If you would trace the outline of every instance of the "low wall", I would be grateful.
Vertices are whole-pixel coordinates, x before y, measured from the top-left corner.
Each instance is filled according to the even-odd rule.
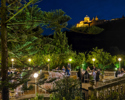
[[[111,79],[115,77],[115,71],[104,71],[104,78],[106,78],[110,77]],[[77,75],[77,72],[79,71],[71,71],[71,76],[76,75]],[[42,71],[43,73],[48,74],[48,71]]]
[[[104,71],[104,79],[111,79],[115,78],[115,71]]]
[[[71,71],[71,76],[76,75],[77,75],[77,71]],[[45,74],[48,74],[48,71],[41,71]]]

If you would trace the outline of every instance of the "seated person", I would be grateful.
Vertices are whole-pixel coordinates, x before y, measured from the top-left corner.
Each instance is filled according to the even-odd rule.
[[[124,68],[121,69],[121,74],[124,73]]]
[[[121,73],[120,69],[119,68],[116,72],[115,76],[117,77],[119,73],[120,75]]]
[[[96,71],[96,67],[94,66],[93,65],[93,70]]]
[[[83,75],[86,75],[83,77],[86,79],[89,78],[90,75],[89,75],[88,70],[90,69],[86,69],[85,74]],[[89,77],[85,77],[86,76],[88,76]],[[84,80],[84,79],[83,78],[83,80]]]
[[[81,80],[82,76],[82,69],[80,67],[77,74],[80,80]]]
[[[98,68],[96,75],[96,88],[98,85],[99,78],[100,72],[100,70]]]
[[[65,71],[65,67],[63,65],[62,69],[64,73]]]
[[[60,68],[58,67],[54,70],[60,70]]]

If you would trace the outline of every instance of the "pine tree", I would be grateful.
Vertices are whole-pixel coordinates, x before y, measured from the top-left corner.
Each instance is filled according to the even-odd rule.
[[[5,100],[9,100],[9,87],[13,87],[14,88],[20,84],[24,83],[24,81],[27,81],[28,76],[35,71],[39,70],[37,69],[32,71],[28,71],[28,73],[24,76],[22,80],[17,80],[18,82],[11,84],[8,85],[8,80],[12,79],[12,75],[11,77],[8,77],[7,73],[8,69],[8,49],[7,44],[9,44],[9,53],[12,56],[16,57],[20,62],[25,64],[28,66],[24,61],[20,60],[21,57],[25,54],[32,55],[38,52],[37,50],[36,52],[34,51],[38,49],[40,43],[44,41],[40,39],[39,39],[35,33],[32,31],[36,28],[37,28],[41,29],[41,25],[43,26],[47,25],[46,26],[55,30],[62,28],[67,25],[65,23],[71,18],[66,15],[64,15],[64,12],[60,10],[58,10],[51,12],[42,12],[42,16],[40,20],[36,20],[33,16],[34,13],[30,14],[27,12],[30,11],[30,7],[27,7],[35,0],[31,0],[27,3],[26,1],[24,5],[21,0],[1,0],[1,39],[2,57],[2,61],[1,59],[2,65],[2,88],[2,99]],[[24,17],[23,14],[27,14],[25,15],[30,17]],[[36,6],[34,6],[34,9],[36,9]],[[38,33],[40,33],[39,31]]]

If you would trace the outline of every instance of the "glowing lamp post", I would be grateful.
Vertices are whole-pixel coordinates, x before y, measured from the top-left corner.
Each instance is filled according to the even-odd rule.
[[[30,66],[31,62],[31,59],[30,58],[28,60]],[[30,67],[29,68],[30,70]]]
[[[48,63],[48,71],[48,73],[50,69],[49,68],[50,67]],[[50,62],[50,59],[48,59],[48,62]]]
[[[29,57],[28,61],[31,62],[31,59]]]
[[[12,63],[12,67],[13,69],[13,65],[14,59],[11,59]]]
[[[93,67],[94,66],[95,58],[92,59],[93,63]]]
[[[70,73],[71,71],[71,62],[70,64]],[[69,59],[70,63],[72,60],[73,59]],[[71,73],[70,74],[71,76]]]
[[[38,76],[38,74],[36,73],[34,74],[35,82],[35,95],[37,92],[37,88],[36,79]]]
[[[119,67],[121,71],[121,63],[120,63],[122,59],[120,58],[118,58],[119,63]]]
[[[73,59],[69,59],[70,63],[72,60]]]
[[[31,59],[29,57],[28,61],[30,65],[31,63]]]

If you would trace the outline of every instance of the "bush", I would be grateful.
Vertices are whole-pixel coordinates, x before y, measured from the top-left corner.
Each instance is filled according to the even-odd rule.
[[[30,99],[30,100],[44,100],[44,96],[42,95],[38,95],[37,93],[36,97]],[[29,99],[25,99],[25,100],[29,100]]]
[[[51,100],[57,100],[55,99],[59,100],[57,99],[61,100],[64,100],[65,97],[65,100],[73,100],[78,98],[78,97],[82,98],[82,95],[80,89],[80,82],[78,80],[67,77],[64,77],[64,78],[58,81],[56,81],[54,87],[52,91],[53,93],[53,98],[55,98]]]
[[[123,93],[113,92],[109,95],[104,96],[101,94],[98,99],[95,95],[92,94],[90,98],[88,99],[91,100],[125,100],[125,94]]]

